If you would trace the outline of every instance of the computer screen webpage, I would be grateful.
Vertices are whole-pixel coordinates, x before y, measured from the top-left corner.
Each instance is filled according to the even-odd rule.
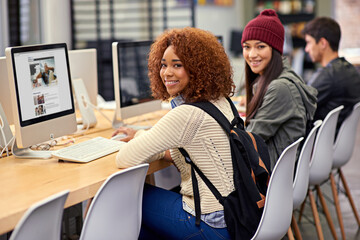
[[[119,76],[119,81],[121,101],[121,107],[125,107],[154,100],[151,94],[150,83],[148,76],[148,56],[152,42],[153,41],[144,41],[140,42],[120,42],[118,46],[118,52]]]
[[[13,56],[15,75],[15,80],[18,102],[20,124],[24,126],[39,122],[73,112],[73,105],[66,52],[66,49],[61,47],[52,49],[19,52],[15,52]]]

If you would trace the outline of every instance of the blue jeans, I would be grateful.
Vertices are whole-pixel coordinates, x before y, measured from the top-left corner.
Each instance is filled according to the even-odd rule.
[[[231,239],[226,228],[213,228],[201,221],[200,226],[195,226],[195,217],[183,210],[182,205],[182,196],[177,193],[146,184],[145,183],[143,199],[142,220],[142,224],[139,239],[150,239],[148,240],[157,239],[172,239],[192,240],[199,239],[203,240],[208,239]]]

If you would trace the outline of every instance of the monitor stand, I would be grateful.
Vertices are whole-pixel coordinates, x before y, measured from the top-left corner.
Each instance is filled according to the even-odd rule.
[[[24,158],[43,159],[48,159],[52,157],[52,151],[33,151],[32,149],[28,148],[18,148],[17,144],[16,143],[16,138],[13,142],[12,147],[12,154],[17,158]]]
[[[132,125],[124,123],[123,120],[119,120],[117,117],[117,115],[115,112],[114,117],[112,123],[113,130],[114,129],[118,129],[116,128],[123,127],[132,128],[136,130],[144,129],[147,130],[145,129],[149,129],[152,127],[150,126],[133,125]]]

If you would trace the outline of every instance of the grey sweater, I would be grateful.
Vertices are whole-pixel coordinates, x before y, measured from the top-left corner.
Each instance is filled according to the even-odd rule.
[[[299,138],[305,135],[306,123],[306,108],[312,118],[316,110],[317,90],[314,88],[306,85],[302,79],[292,70],[285,59],[283,70],[279,77],[270,83],[266,92],[262,103],[254,116],[254,118],[250,120],[246,130],[257,134],[264,139],[268,146],[271,163],[271,168],[273,168],[283,150]],[[301,91],[304,97],[304,101],[303,101],[299,91]]]

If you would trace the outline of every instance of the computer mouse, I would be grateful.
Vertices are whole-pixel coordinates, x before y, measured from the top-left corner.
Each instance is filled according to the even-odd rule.
[[[123,134],[118,134],[111,138],[113,140],[119,140],[119,141],[127,136],[125,133],[121,133]]]

